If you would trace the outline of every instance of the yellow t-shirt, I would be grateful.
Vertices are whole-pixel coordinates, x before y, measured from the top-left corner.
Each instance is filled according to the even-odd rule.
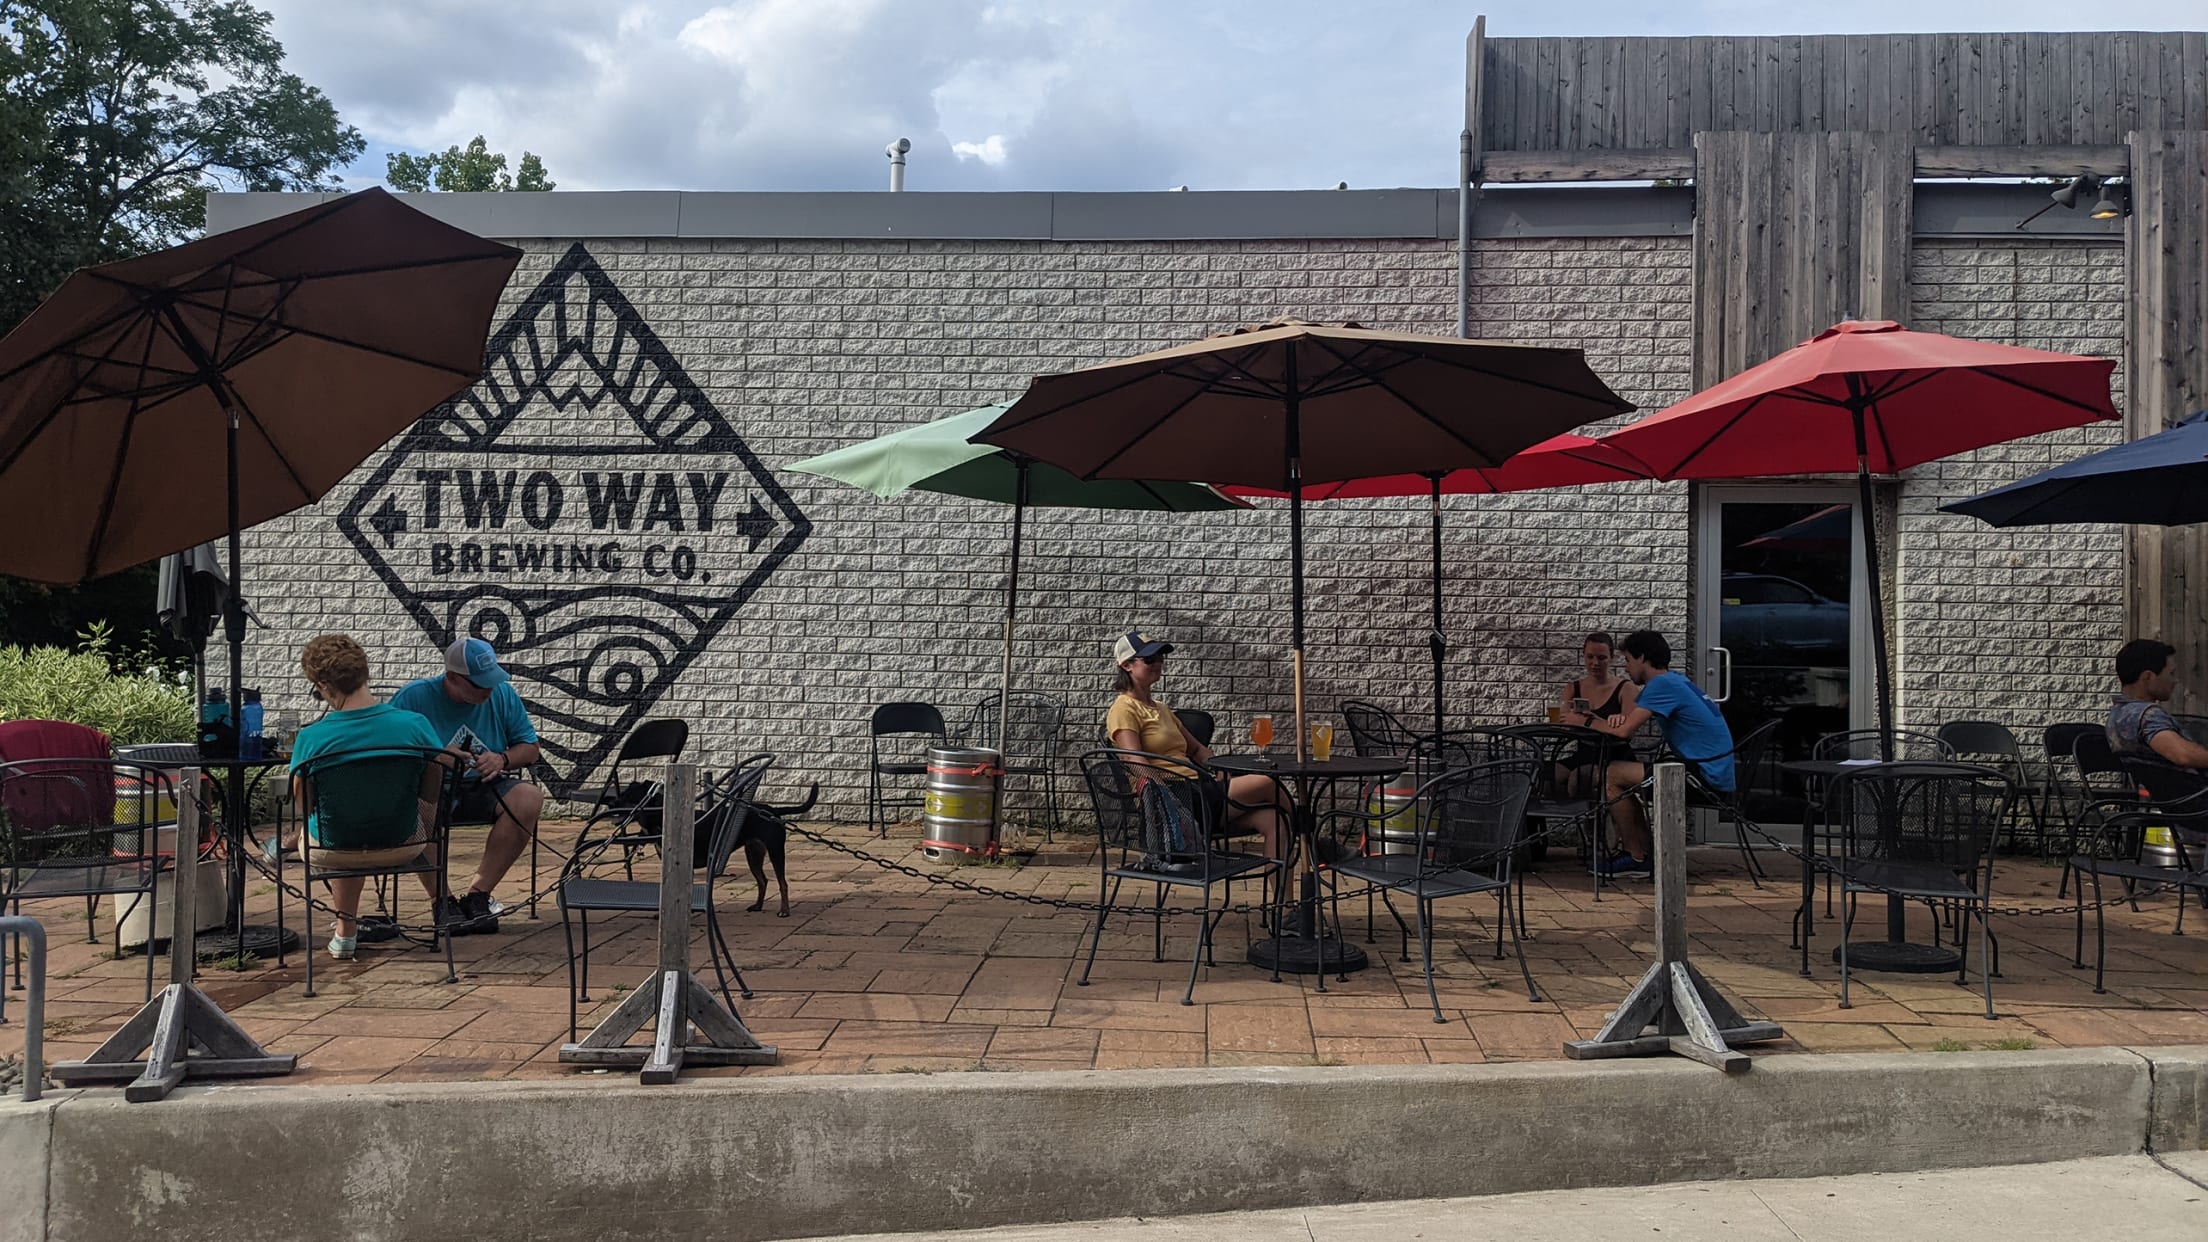
[[[1164,703],[1144,704],[1130,694],[1122,693],[1113,703],[1108,711],[1105,726],[1107,742],[1116,746],[1115,735],[1123,729],[1139,734],[1141,751],[1170,758],[1182,758],[1188,755],[1187,740],[1177,720]],[[1172,769],[1180,775],[1192,777],[1198,775],[1193,768],[1171,764]]]

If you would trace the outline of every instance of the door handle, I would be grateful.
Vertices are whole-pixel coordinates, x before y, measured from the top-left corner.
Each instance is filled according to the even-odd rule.
[[[1728,701],[1731,695],[1733,678],[1733,663],[1732,654],[1729,649],[1723,646],[1714,646],[1709,649],[1713,656],[1717,657],[1715,670],[1717,689],[1711,696],[1713,701],[1721,703]]]

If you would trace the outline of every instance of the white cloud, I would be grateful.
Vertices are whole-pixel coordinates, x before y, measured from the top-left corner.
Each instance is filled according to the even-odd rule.
[[[1007,148],[1003,134],[991,134],[982,142],[965,141],[952,143],[951,149],[961,160],[974,159],[993,167],[1001,167],[1007,159]]]
[[[539,153],[562,188],[878,189],[883,143],[903,135],[913,141],[907,185],[914,189],[1126,189],[1185,183],[1197,188],[1447,185],[1455,169],[1464,38],[1474,10],[1452,0],[1405,0],[1348,7],[1335,0],[484,0],[257,0],[272,9],[293,70],[327,92],[376,149],[438,150],[482,133],[495,150]],[[2202,24],[2201,0],[2102,0],[2088,10],[2057,0],[1863,0],[1845,10],[1807,10],[1755,0],[1694,0],[1675,6],[1591,0],[1489,16],[1491,36],[1938,29],[2180,28]],[[370,182],[382,174],[380,154],[353,172]]]

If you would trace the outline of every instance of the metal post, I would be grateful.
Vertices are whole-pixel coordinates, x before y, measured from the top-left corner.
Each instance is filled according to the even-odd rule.
[[[1300,763],[1306,756],[1304,713],[1304,581],[1302,509],[1303,489],[1300,455],[1300,417],[1296,345],[1293,339],[1287,343],[1285,360],[1286,470],[1291,502],[1291,628],[1294,741],[1293,757]]]
[[[0,939],[11,934],[27,941],[29,946],[30,970],[26,1000],[27,1025],[25,1033],[25,1053],[22,1067],[24,1102],[31,1102],[40,1099],[44,1077],[43,1048],[44,994],[46,970],[46,933],[42,924],[28,916],[0,916]]]

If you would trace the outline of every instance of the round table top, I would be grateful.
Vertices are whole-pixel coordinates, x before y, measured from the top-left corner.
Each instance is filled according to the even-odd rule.
[[[1213,769],[1234,774],[1258,774],[1299,778],[1337,777],[1342,778],[1370,778],[1396,774],[1408,766],[1408,760],[1387,757],[1335,756],[1323,761],[1307,758],[1299,761],[1292,754],[1277,758],[1261,755],[1216,755],[1206,764]]]

